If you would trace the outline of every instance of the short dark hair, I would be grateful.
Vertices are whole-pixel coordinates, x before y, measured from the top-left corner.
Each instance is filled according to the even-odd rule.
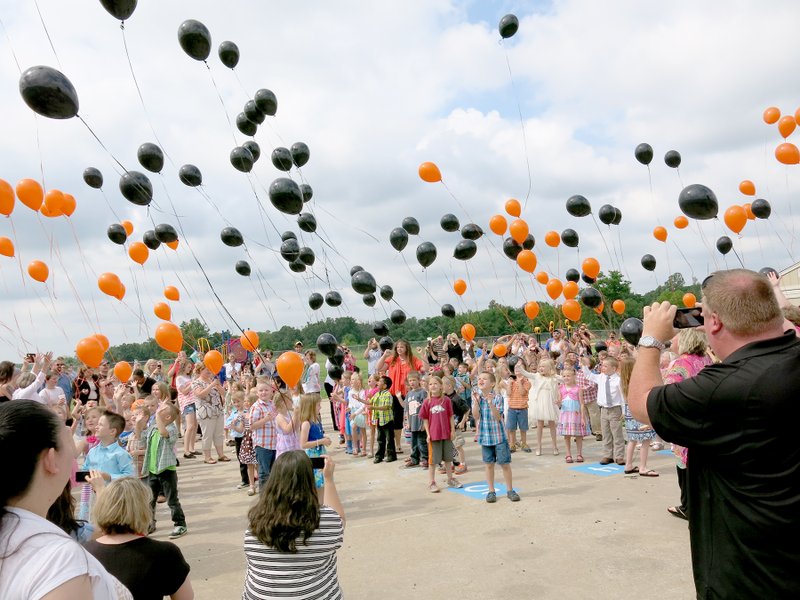
[[[105,417],[107,421],[110,428],[115,429],[117,438],[123,432],[125,428],[126,422],[124,417],[114,412],[106,411],[100,417]]]
[[[143,377],[144,375],[144,371],[140,368],[138,368],[134,370],[132,374],[133,377]]]
[[[383,381],[387,388],[391,388],[392,384],[392,380],[389,376],[385,375],[381,377],[382,382]]]

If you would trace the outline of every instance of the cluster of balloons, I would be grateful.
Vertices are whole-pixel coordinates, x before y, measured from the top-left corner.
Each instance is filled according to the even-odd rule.
[[[763,119],[766,124],[770,125],[777,124],[778,132],[785,141],[777,146],[775,150],[775,156],[779,163],[790,165],[800,164],[800,149],[793,143],[786,141],[792,134],[800,122],[800,107],[792,114],[782,115],[780,109],[774,106],[766,109],[763,114]]]
[[[83,363],[92,368],[99,367],[103,359],[104,354],[108,349],[110,344],[108,338],[102,334],[94,334],[81,339],[77,344],[75,350],[76,355]]]

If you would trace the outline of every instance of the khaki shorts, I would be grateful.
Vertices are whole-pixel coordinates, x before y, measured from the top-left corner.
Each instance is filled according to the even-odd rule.
[[[453,459],[454,446],[452,440],[448,439],[444,440],[430,441],[432,454],[430,463],[432,468],[439,464],[444,458],[444,462],[451,463]]]
[[[461,448],[465,445],[465,439],[462,432],[461,432],[457,430],[456,435],[456,437],[453,443],[453,444],[456,449]]]

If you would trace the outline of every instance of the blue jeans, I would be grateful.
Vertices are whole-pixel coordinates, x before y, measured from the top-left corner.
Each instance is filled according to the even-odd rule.
[[[417,464],[421,461],[426,462],[428,461],[428,450],[427,435],[426,431],[423,430],[419,431],[411,431],[411,444],[412,448],[410,458],[413,463]]]
[[[258,464],[259,484],[262,488],[266,484],[271,468],[276,456],[276,449],[267,449],[256,445],[255,449]]]

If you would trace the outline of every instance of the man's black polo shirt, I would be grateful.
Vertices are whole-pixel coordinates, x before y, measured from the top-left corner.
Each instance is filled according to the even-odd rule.
[[[797,436],[800,423],[800,344],[793,330],[780,337],[745,345],[721,363],[707,367],[696,376],[679,383],[654,388],[648,396],[647,411],[654,428],[663,439],[688,448],[688,483],[691,549],[697,598],[800,598],[800,441]]]

